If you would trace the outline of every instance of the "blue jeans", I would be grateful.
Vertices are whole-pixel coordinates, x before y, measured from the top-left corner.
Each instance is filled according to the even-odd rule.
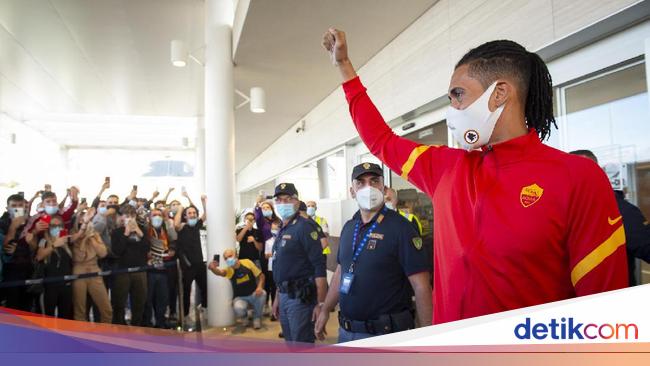
[[[246,317],[248,308],[250,306],[252,306],[254,310],[254,319],[261,319],[263,315],[263,308],[266,301],[266,294],[265,292],[260,296],[256,296],[253,294],[247,296],[237,297],[233,299],[233,307],[236,317],[241,318]]]
[[[374,335],[367,333],[359,333],[349,332],[344,329],[340,327],[339,328],[339,332],[338,341],[337,343],[351,342],[352,341],[364,339],[372,337],[374,337]]]
[[[312,321],[312,316],[315,304],[303,304],[301,300],[296,298],[292,299],[285,293],[280,293],[279,304],[279,313],[282,330],[285,341],[290,343],[295,342],[315,343],[314,324]]]

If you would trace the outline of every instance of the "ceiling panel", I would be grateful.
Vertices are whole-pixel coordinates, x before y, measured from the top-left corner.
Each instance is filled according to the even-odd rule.
[[[77,145],[89,141],[110,145],[126,143],[123,130],[129,131],[128,144],[132,136],[143,144],[168,143],[170,148],[178,148],[183,136],[195,136],[195,118],[203,115],[203,67],[190,61],[186,68],[175,68],[170,63],[170,40],[181,39],[203,59],[204,0],[0,0],[0,112],[7,112],[63,144]],[[353,56],[358,67],[362,65],[432,5],[436,0],[411,0],[404,2],[389,0],[251,0],[236,56],[235,86],[246,93],[253,85],[265,88],[267,99],[267,114],[252,114],[247,107],[236,111],[236,171],[240,170],[338,86],[339,79],[320,46],[321,35],[330,24],[348,30],[350,41],[355,44]],[[192,123],[179,122],[172,128],[163,122],[137,116],[192,117]],[[129,123],[150,123],[145,128],[126,126],[115,116],[124,116]],[[57,113],[54,124],[45,122],[52,114]],[[111,116],[105,120],[97,115]],[[161,135],[149,132],[157,129]]]

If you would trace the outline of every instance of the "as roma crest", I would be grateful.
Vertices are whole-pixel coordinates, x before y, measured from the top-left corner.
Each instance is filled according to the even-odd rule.
[[[420,237],[416,237],[412,239],[412,241],[414,246],[418,251],[422,249],[423,243],[422,239]]]
[[[316,231],[312,231],[314,232],[310,232],[312,233],[310,234],[312,239],[315,240],[319,239],[318,238],[318,233]]]
[[[545,190],[536,184],[533,184],[522,188],[520,195],[520,201],[523,207],[525,208],[529,207],[537,202],[541,197],[544,191]]]

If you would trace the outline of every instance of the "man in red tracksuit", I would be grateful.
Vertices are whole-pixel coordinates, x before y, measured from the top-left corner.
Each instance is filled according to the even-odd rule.
[[[546,66],[539,56],[510,41],[488,42],[468,52],[456,66],[450,85],[447,123],[455,138],[464,149],[421,145],[395,135],[372,103],[348,58],[345,33],[331,28],[324,36],[323,45],[329,51],[344,80],[343,87],[355,126],[370,151],[394,171],[428,194],[433,201],[436,218],[434,225],[434,323],[441,323],[622,288],[627,286],[625,240],[621,218],[607,178],[601,169],[589,160],[570,155],[542,144],[554,123],[552,101],[552,83]]]

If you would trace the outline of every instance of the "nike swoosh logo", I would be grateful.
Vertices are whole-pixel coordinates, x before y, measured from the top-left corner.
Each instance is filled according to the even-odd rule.
[[[619,216],[619,217],[615,219],[610,219],[612,218],[608,217],[608,221],[609,225],[614,225],[622,219],[622,216]]]

